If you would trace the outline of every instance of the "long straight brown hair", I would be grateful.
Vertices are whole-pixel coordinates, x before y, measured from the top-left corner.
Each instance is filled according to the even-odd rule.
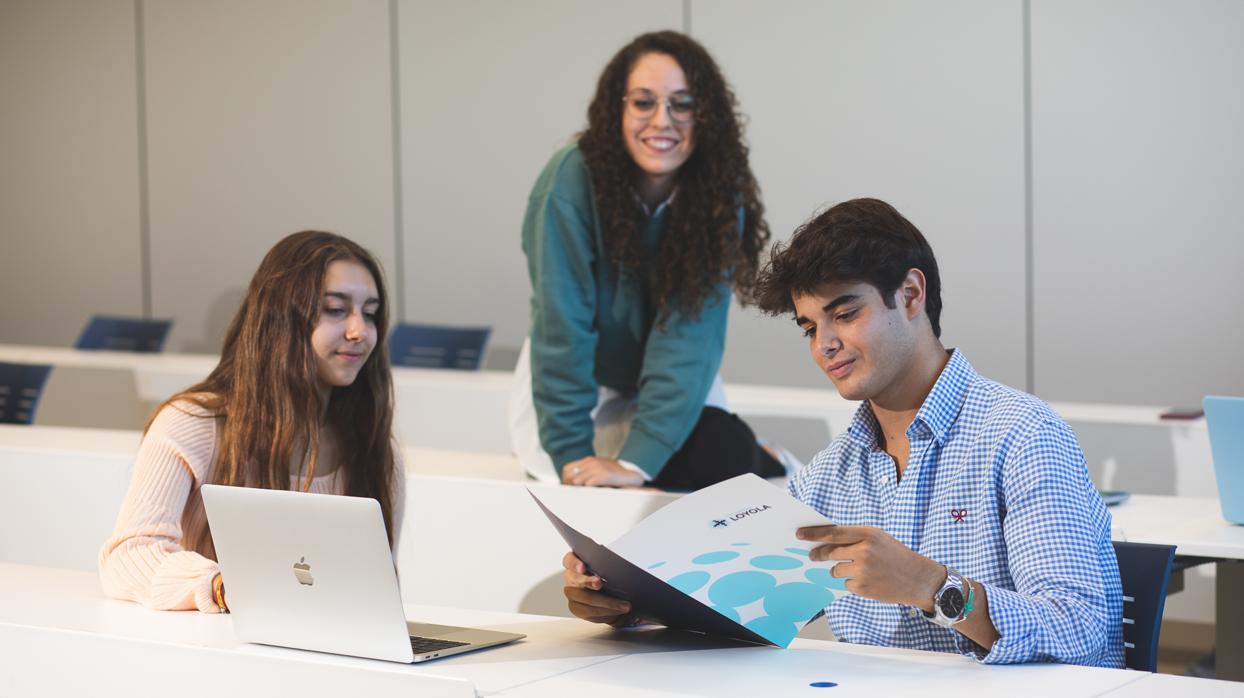
[[[286,490],[291,486],[291,461],[304,458],[304,490],[309,488],[320,450],[320,414],[326,414],[325,427],[333,431],[346,477],[346,494],[374,498],[380,503],[391,544],[393,540],[394,455],[392,451],[392,384],[387,346],[388,302],[380,266],[368,251],[347,238],[329,232],[305,231],[286,236],[267,253],[250,282],[247,294],[226,332],[219,363],[205,380],[168,399],[160,409],[182,399],[203,407],[218,420],[216,454],[208,480],[218,484]],[[363,265],[374,278],[380,302],[375,314],[377,343],[353,384],[332,389],[326,407],[320,394],[311,337],[321,311],[324,279],[330,263],[349,260]]]

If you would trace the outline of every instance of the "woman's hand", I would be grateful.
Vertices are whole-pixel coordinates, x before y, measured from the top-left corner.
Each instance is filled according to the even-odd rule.
[[[569,485],[621,487],[635,487],[643,485],[645,481],[642,475],[624,466],[617,460],[590,456],[564,465],[562,476],[562,482]]]
[[[631,618],[631,604],[602,592],[602,580],[597,576],[589,575],[585,564],[572,552],[567,552],[563,559],[564,593],[568,601],[568,608],[574,616],[591,622],[602,623],[618,626],[629,624]]]

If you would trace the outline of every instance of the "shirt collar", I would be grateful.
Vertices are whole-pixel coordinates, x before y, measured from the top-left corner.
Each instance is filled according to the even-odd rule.
[[[916,435],[912,429],[918,429],[917,425],[923,425],[940,445],[944,442],[967,397],[970,386],[978,375],[962,351],[952,348],[948,361],[914,419],[908,430],[909,439]],[[876,444],[877,423],[869,402],[865,401],[858,407],[847,433],[856,441],[869,447]]]
[[[661,215],[675,199],[678,193],[678,188],[676,187],[668,197],[651,209],[647,205],[637,193],[635,196],[636,200],[639,204],[646,215],[651,218],[656,217]]]

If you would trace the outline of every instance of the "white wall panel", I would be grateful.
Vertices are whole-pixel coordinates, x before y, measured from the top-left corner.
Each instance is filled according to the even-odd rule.
[[[282,236],[300,229],[317,228],[343,233],[375,252],[392,277],[394,253],[390,66],[388,4],[382,0],[351,2],[328,0],[226,0],[210,2],[153,2],[146,5],[151,221],[154,313],[176,317],[170,350],[218,351],[222,334],[263,254]]]
[[[889,201],[928,237],[938,257],[944,288],[943,337],[948,346],[961,346],[979,370],[991,377],[1023,388],[1025,371],[1022,35],[1021,3],[971,0],[931,3],[898,0],[760,3],[734,0],[692,3],[691,31],[717,57],[750,119],[748,131],[754,169],[762,187],[774,240],[783,240],[820,206],[867,195]],[[753,309],[733,314],[725,371],[728,381],[795,384],[825,383],[806,355],[806,345],[790,319],[764,320]]]
[[[0,277],[5,299],[0,305],[0,342],[63,345],[73,343],[91,313],[142,315],[137,137],[137,116],[134,2],[128,1],[7,0],[0,4]]]
[[[1195,2],[1114,0],[1089,3],[1040,0],[1032,7],[1036,369],[1038,392],[1050,399],[1130,403],[1197,405],[1206,393],[1244,394],[1244,308],[1238,278],[1244,257],[1244,64],[1244,3],[1228,0]]]
[[[528,194],[548,158],[586,125],[586,110],[601,70],[613,54],[637,34],[654,29],[682,29],[682,4],[674,0],[647,0],[622,4],[602,1],[556,0],[517,3],[494,0],[475,0],[450,3],[399,2],[404,227],[407,320],[492,324],[494,353],[512,358],[526,336],[529,319],[529,285],[521,243],[521,227]]]

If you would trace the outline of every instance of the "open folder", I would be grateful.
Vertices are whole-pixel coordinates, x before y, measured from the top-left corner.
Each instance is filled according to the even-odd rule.
[[[533,498],[574,552],[603,583],[605,592],[629,601],[638,613],[665,626],[729,637],[749,642],[787,647],[801,629],[837,598],[847,594],[843,581],[830,574],[834,561],[812,562],[807,554],[816,544],[796,539],[795,530],[802,526],[831,524],[828,519],[761,478],[748,473],[684,496],[650,515],[612,545],[603,546],[564,522],[533,493]]]

